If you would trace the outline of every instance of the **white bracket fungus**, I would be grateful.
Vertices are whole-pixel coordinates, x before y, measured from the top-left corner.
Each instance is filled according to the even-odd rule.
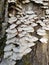
[[[49,9],[47,9],[46,12],[46,14],[49,14]]]
[[[15,11],[16,8],[16,17],[14,12],[14,14],[10,13],[9,14],[10,18],[7,19],[9,19],[7,23],[9,23],[10,24],[6,30],[6,34],[7,32],[6,37],[7,35],[6,41],[6,45],[4,49],[4,59],[7,59],[8,60],[10,64],[8,65],[15,65],[17,59],[18,60],[22,59],[23,56],[31,52],[32,49],[30,48],[36,44],[36,40],[37,42],[38,40],[42,43],[47,43],[48,42],[48,38],[46,37],[45,37],[47,33],[46,34],[46,30],[49,30],[49,23],[47,22],[47,18],[46,20],[44,16],[42,21],[41,19],[42,19],[42,16],[40,20],[39,18],[38,20],[38,17],[33,10],[30,10],[23,12],[22,8],[23,10],[22,6],[21,6],[17,4],[16,7],[13,7],[13,4],[12,6]],[[32,1],[34,1],[34,2],[39,4],[43,4],[43,8],[48,8],[47,4],[48,6],[48,3],[44,3],[49,0],[42,1],[44,0],[25,0],[21,2],[24,3],[22,4],[28,3]],[[35,34],[37,32],[38,35],[43,37],[39,39],[37,35],[37,37],[34,36],[34,32]],[[12,2],[16,2],[18,0],[8,0],[8,3]],[[46,9],[46,16],[49,15],[49,9]],[[39,27],[36,31],[36,26],[37,28],[40,23],[40,29]]]
[[[46,35],[46,31],[43,29],[39,28],[37,31],[37,34],[42,36]]]
[[[47,43],[48,39],[44,37],[39,40],[43,43]]]
[[[16,2],[16,0],[8,0],[8,3],[12,2]]]

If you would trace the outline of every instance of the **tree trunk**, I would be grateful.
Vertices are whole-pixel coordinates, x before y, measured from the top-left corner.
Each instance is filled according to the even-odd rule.
[[[7,20],[5,20],[6,16],[5,18],[5,11],[7,4],[6,6],[6,1],[5,0],[1,0],[0,3],[0,62],[2,60],[4,51],[3,51],[5,44],[6,37],[5,34],[5,30],[7,26],[6,24],[5,26],[5,24]]]
[[[49,40],[47,44],[42,44],[43,43],[37,42],[38,44],[35,45],[34,47],[32,47],[32,52],[22,58],[23,59],[17,62],[17,64],[16,65],[49,65]],[[2,57],[3,56],[2,53],[3,53],[3,49],[5,45],[5,36],[4,35],[5,33],[4,33],[7,26],[7,23],[6,22],[7,22],[7,19],[8,17],[7,17],[7,14],[8,14],[7,9],[5,8],[4,3],[6,2],[3,0],[0,1],[0,3],[1,5],[0,5],[0,20],[1,22],[0,22],[1,24],[0,24],[0,30],[2,31],[0,33],[2,36],[0,37],[0,42],[1,44],[0,44],[0,50],[1,52],[0,52],[0,57]],[[26,4],[26,5],[24,5],[24,7],[28,5],[28,7],[30,6],[30,7],[32,7],[33,10],[36,11],[37,14],[39,18],[43,16],[45,16],[45,10],[41,9],[40,6],[34,3],[32,4],[31,2],[30,4]],[[49,37],[49,31],[47,31],[48,37]],[[6,13],[7,13],[5,16],[4,11],[6,11]],[[2,23],[3,23],[3,26],[2,26]],[[4,23],[6,24],[4,25]],[[4,20],[6,20],[4,21]],[[3,23],[3,22],[5,22]],[[3,28],[3,27],[5,27]],[[35,36],[37,36],[35,35]],[[4,7],[3,6],[4,6]],[[8,6],[7,6],[8,7]],[[6,9],[6,10],[5,9]],[[4,15],[3,14],[4,14]]]

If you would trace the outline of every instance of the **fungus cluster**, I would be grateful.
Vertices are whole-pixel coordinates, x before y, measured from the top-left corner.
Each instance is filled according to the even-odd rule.
[[[48,39],[46,31],[49,30],[49,26],[48,19],[47,19],[44,17],[43,21],[41,17],[40,21],[38,17],[33,10],[30,10],[23,12],[23,8],[22,8],[21,4],[19,4],[15,5],[15,2],[18,0],[14,1],[16,0],[8,0],[8,4],[11,3],[12,3],[10,7],[9,6],[9,10],[10,10],[12,11],[9,11],[8,15],[9,17],[8,18],[8,22],[7,22],[9,25],[7,29],[6,30],[6,34],[7,32],[6,37],[7,35],[6,41],[6,45],[4,49],[4,58],[11,62],[10,65],[15,65],[16,61],[17,60],[21,60],[23,56],[31,52],[32,49],[30,48],[36,44],[36,41],[40,41],[42,43],[47,43]],[[23,5],[25,3],[30,3],[28,2],[35,1],[37,3],[44,3],[43,0],[31,0],[31,1],[29,0],[23,0],[25,1],[22,0]],[[36,36],[34,34],[35,31],[37,33],[35,34],[41,36],[40,39]],[[49,12],[49,9],[46,8],[46,13],[48,16]],[[40,27],[36,30],[35,30],[37,26],[38,27],[39,26],[40,24]],[[44,0],[47,1],[49,0]],[[45,3],[44,6],[45,8]],[[13,4],[14,3],[14,6]]]

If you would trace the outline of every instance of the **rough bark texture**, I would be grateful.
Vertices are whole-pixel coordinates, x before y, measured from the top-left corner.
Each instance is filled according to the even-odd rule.
[[[3,18],[4,6],[3,8],[4,4],[4,0],[1,0],[0,3],[0,58],[2,57],[3,51],[2,50],[4,45],[3,44],[2,33],[2,24],[4,17]],[[1,59],[0,60],[1,62]]]
[[[4,0],[0,0],[0,62],[2,60],[3,56],[3,51],[5,44],[5,37],[6,39],[5,32],[4,34],[5,28],[6,26],[2,24],[5,22],[5,9],[6,1]]]
[[[22,60],[18,61],[16,65],[49,65],[49,42],[48,40],[48,44],[44,44],[37,42],[39,44],[37,44],[33,47],[31,48],[33,49],[31,53],[23,57]],[[33,4],[31,3],[28,5],[33,7],[31,8],[35,11],[36,11],[37,14],[40,19],[41,16],[45,16],[45,11],[44,10],[40,8],[40,6],[34,3]],[[1,15],[1,22],[3,17],[2,11],[0,10],[0,15],[1,13],[0,17]],[[2,6],[0,6],[1,8],[0,9],[3,9],[2,8],[3,4],[0,5]],[[47,31],[48,36],[49,38],[49,31]],[[3,42],[1,46],[4,45]],[[1,1],[1,3],[2,3],[2,1],[2,0]],[[0,42],[1,44],[1,40]],[[0,50],[1,52],[1,48]],[[27,5],[27,4],[26,3],[26,5]],[[2,27],[1,25],[3,24],[0,25]]]

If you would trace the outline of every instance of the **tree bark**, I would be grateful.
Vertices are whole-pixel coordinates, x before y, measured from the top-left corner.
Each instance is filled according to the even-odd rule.
[[[0,62],[2,60],[4,52],[3,50],[5,45],[6,36],[5,35],[5,28],[8,27],[4,24],[6,23],[5,20],[5,14],[6,4],[6,0],[1,0],[0,3]],[[6,21],[7,21],[7,20],[6,19]]]

